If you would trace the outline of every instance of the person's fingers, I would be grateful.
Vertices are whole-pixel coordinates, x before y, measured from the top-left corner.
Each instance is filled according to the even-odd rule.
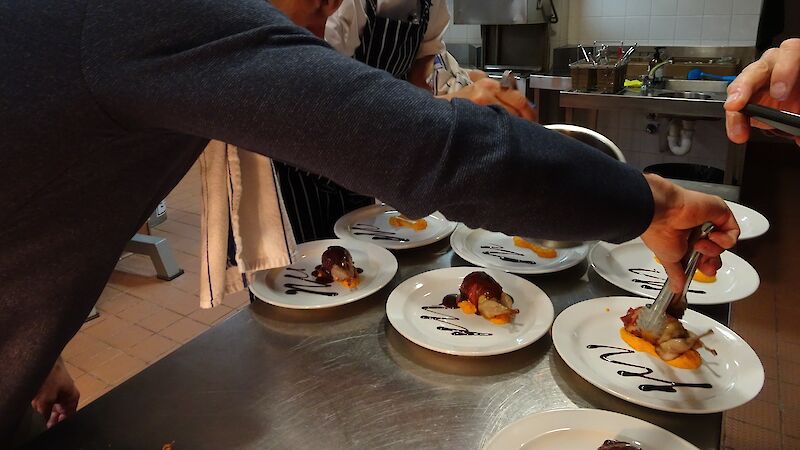
[[[769,82],[778,49],[769,49],[764,53],[760,59],[747,66],[728,87],[727,91],[728,97],[723,107],[728,111],[740,111],[750,99],[752,95],[763,87]]]
[[[788,39],[781,44],[779,51],[779,55],[774,64],[770,81],[770,95],[775,99],[781,101],[786,100],[798,80],[798,73],[800,73],[800,39]]]
[[[749,118],[740,112],[730,111],[726,111],[726,129],[728,137],[732,142],[739,144],[745,143],[749,140],[750,130],[750,123]]]
[[[722,264],[721,258],[717,257],[709,257],[703,256],[698,263],[697,269],[707,276],[714,276],[719,269],[721,268]]]
[[[670,282],[670,286],[673,292],[677,293],[681,293],[686,279],[685,275],[684,270],[680,262],[669,263],[665,263],[662,261],[663,266],[666,272]]]
[[[721,246],[708,239],[703,239],[696,242],[693,248],[706,257],[715,257],[721,254],[725,250]]]
[[[498,98],[507,108],[505,109],[513,109],[516,113],[515,115],[531,121],[535,121],[535,114],[528,100],[521,92],[514,90],[502,90],[496,94]]]

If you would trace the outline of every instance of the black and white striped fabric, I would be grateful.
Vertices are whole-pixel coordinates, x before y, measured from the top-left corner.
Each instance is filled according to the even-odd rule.
[[[297,243],[334,237],[333,227],[337,219],[350,211],[375,203],[373,198],[360,195],[343,188],[323,177],[277,162],[273,162],[280,182],[280,188],[286,209]],[[401,79],[407,79],[409,71],[414,62],[428,26],[431,0],[420,0],[419,12],[413,15],[406,21],[382,17],[377,14],[377,0],[367,0],[367,22],[361,34],[361,44],[355,51],[354,58],[375,68],[384,70]]]
[[[358,60],[376,68],[384,70],[401,79],[407,79],[408,73],[414,61],[425,34],[429,20],[431,0],[421,0],[419,13],[411,17],[406,21],[382,17],[377,14],[377,0],[367,0],[367,22],[362,33],[360,46],[356,49],[354,57]]]

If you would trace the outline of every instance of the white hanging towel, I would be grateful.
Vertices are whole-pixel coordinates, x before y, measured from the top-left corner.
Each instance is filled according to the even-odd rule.
[[[212,139],[200,157],[203,210],[201,220],[201,279],[200,308],[210,308],[221,304],[225,294],[233,293],[248,287],[255,271],[290,265],[296,251],[296,244],[278,187],[278,182],[270,159],[260,154],[252,152]],[[229,242],[231,234],[234,242]]]

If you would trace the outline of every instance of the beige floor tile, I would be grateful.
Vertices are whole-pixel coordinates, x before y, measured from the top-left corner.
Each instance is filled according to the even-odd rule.
[[[779,405],[758,400],[753,400],[742,406],[734,409],[728,412],[728,417],[737,420],[764,428],[776,432],[780,432],[781,421]]]
[[[732,450],[779,450],[781,447],[781,434],[777,432],[764,429],[757,426],[729,418],[726,423],[724,448]]]
[[[88,352],[79,354],[68,359],[67,362],[91,374],[95,369],[121,354],[123,354],[121,350],[107,346],[104,348],[96,352]]]
[[[200,227],[191,225],[177,221],[167,220],[153,229],[153,234],[157,234],[160,232],[164,231],[187,238],[195,240],[198,240],[200,236]]]
[[[159,334],[176,342],[185,343],[208,329],[208,326],[188,318],[183,318],[161,331]]]
[[[102,381],[110,385],[116,385],[129,378],[139,372],[148,365],[143,361],[120,352],[119,355],[94,369],[91,373]]]
[[[65,366],[69,374],[73,379],[73,380],[85,374],[86,372],[75,366],[65,361]]]
[[[118,317],[131,323],[137,323],[142,320],[160,312],[164,308],[162,308],[147,301],[140,301],[138,304],[119,313]]]
[[[129,349],[128,353],[137,358],[149,364],[151,364],[167,354],[178,348],[179,344],[158,334],[154,334],[145,339],[137,345]]]
[[[170,281],[169,280],[169,285],[183,291],[191,294],[195,294],[199,292],[200,286],[200,279],[198,274],[186,271],[178,277]]]
[[[171,291],[168,295],[164,295],[160,300],[154,302],[165,308],[182,315],[187,316],[200,309],[199,298],[197,295],[187,293],[172,287]]]
[[[80,330],[68,343],[62,351],[61,355],[64,359],[68,360],[73,357],[80,354],[90,352],[97,352],[106,348],[107,346],[93,337]]]
[[[229,307],[223,304],[209,309],[199,309],[187,316],[192,319],[207,325],[212,325],[224,318],[230,315],[233,310]]]
[[[173,250],[173,254],[177,262],[182,269],[186,272],[191,272],[197,274],[200,269],[200,261],[198,257],[194,255],[187,254],[181,251]]]
[[[782,412],[783,424],[783,434],[796,438],[800,438],[800,407],[785,407]]]
[[[99,314],[91,320],[87,320],[81,327],[81,331],[83,331],[96,325],[104,321],[105,319],[105,315],[103,314]],[[100,310],[96,312],[100,313]]]
[[[112,298],[104,301],[99,301],[96,306],[102,312],[110,313],[119,316],[119,313],[138,304],[142,300],[124,292]]]
[[[158,281],[160,281],[151,277],[128,273],[123,271],[115,270],[112,273],[107,283],[115,288],[129,293],[133,290],[152,284]]]
[[[122,328],[112,335],[104,337],[98,337],[98,339],[102,340],[113,347],[126,351],[132,347],[140,343],[148,337],[152,335],[153,331],[149,330],[137,325],[132,324]]]
[[[130,325],[130,323],[121,319],[114,315],[109,313],[101,313],[105,320],[90,328],[86,329],[83,333],[101,340],[115,334],[121,329]]]
[[[247,289],[231,294],[225,296],[222,302],[223,305],[228,306],[235,309],[241,309],[249,304],[250,302],[248,290]]]
[[[98,303],[108,300],[118,295],[122,294],[122,291],[115,288],[107,285],[102,292],[98,300]]]
[[[79,407],[84,406],[109,390],[109,385],[90,374],[85,374],[75,379],[75,383],[80,393]]]
[[[201,224],[201,215],[187,212],[181,212],[180,216],[175,218],[176,221],[179,222],[200,228]]]
[[[159,332],[169,326],[181,319],[181,315],[165,309],[161,309],[158,313],[141,320],[137,324],[142,327],[155,332]]]

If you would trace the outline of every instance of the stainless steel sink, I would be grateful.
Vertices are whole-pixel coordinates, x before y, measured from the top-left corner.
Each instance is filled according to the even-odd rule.
[[[684,91],[678,92],[662,92],[655,95],[658,97],[681,98],[690,99],[707,100],[712,98],[712,95],[702,92]]]
[[[725,93],[727,90],[728,83],[724,81],[702,80],[669,79],[668,79],[665,82],[664,89],[672,91],[686,91],[712,93]]]

